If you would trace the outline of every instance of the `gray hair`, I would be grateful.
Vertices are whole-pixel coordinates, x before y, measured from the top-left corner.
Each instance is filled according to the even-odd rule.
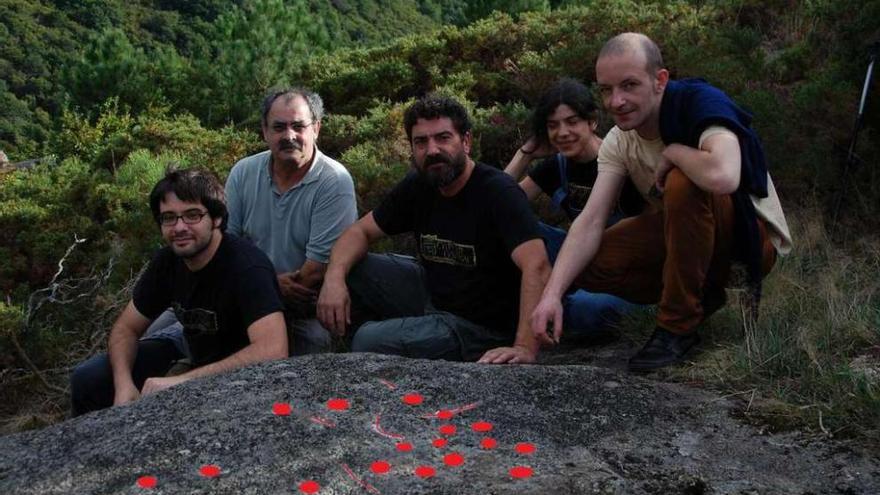
[[[288,88],[276,89],[271,92],[264,98],[262,106],[262,124],[265,128],[268,124],[267,120],[269,111],[276,100],[280,97],[284,97],[286,103],[298,96],[302,97],[306,102],[312,116],[313,121],[318,122],[322,120],[324,113],[323,101],[318,94],[306,88],[300,87],[286,87]]]

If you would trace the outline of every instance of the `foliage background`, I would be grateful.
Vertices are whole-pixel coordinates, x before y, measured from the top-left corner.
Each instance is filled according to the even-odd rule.
[[[594,81],[594,55],[608,37],[625,30],[641,30],[659,42],[673,77],[705,77],[752,111],[767,151],[774,180],[796,234],[796,251],[769,280],[759,332],[744,340],[735,306],[713,319],[709,331],[711,349],[670,377],[700,382],[727,391],[749,390],[767,405],[753,414],[827,432],[877,439],[880,414],[880,275],[878,138],[880,93],[874,84],[857,150],[862,160],[841,179],[871,42],[880,38],[880,2],[815,0],[560,1],[196,0],[77,1],[4,0],[0,7],[0,146],[14,161],[43,157],[37,167],[0,174],[0,393],[10,396],[0,402],[7,430],[37,426],[63,418],[65,377],[72,364],[100,348],[131,281],[159,240],[144,197],[168,162],[209,167],[224,179],[234,161],[260,149],[258,102],[269,87],[285,84],[307,85],[322,94],[328,111],[319,143],[323,151],[345,163],[355,178],[360,211],[368,211],[408,167],[409,150],[401,125],[402,110],[412,99],[432,90],[452,95],[467,103],[475,118],[476,158],[503,166],[526,135],[529,108],[544,88],[563,75]],[[641,341],[645,322],[633,322],[624,334]]]

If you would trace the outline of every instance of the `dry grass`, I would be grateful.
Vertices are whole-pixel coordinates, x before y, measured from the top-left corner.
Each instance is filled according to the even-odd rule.
[[[803,428],[829,436],[853,437],[872,443],[880,443],[880,288],[880,238],[864,237],[852,246],[838,247],[831,242],[818,210],[806,209],[788,216],[796,245],[791,255],[781,259],[765,282],[760,317],[752,329],[735,300],[706,323],[702,331],[705,338],[703,350],[690,365],[669,372],[668,376],[677,379],[704,383],[742,399],[746,415],[777,429]]]

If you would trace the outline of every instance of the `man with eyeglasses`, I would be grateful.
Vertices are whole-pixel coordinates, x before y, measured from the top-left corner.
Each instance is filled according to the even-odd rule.
[[[75,368],[71,377],[72,412],[74,416],[113,405],[121,405],[191,379],[225,372],[251,364],[288,357],[288,343],[280,297],[273,266],[264,253],[247,241],[225,232],[227,213],[223,188],[219,181],[207,171],[171,169],[150,193],[150,206],[167,246],[158,251],[135,286],[132,299],[115,322],[109,336],[108,353],[93,357]],[[150,334],[141,338],[151,324],[170,307],[183,332]],[[165,376],[174,363],[184,357],[192,361],[193,369],[177,376]]]
[[[319,95],[304,88],[288,88],[270,93],[265,99],[262,108],[262,133],[269,150],[242,159],[233,167],[226,184],[229,212],[229,232],[249,239],[267,254],[274,265],[283,300],[292,354],[327,352],[330,348],[331,336],[315,318],[315,302],[324,274],[332,245],[343,231],[358,218],[353,181],[344,166],[322,153],[316,145],[323,115],[323,103]]]

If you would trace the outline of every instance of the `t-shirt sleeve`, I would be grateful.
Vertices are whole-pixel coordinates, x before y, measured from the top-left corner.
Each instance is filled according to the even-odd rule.
[[[521,244],[533,239],[540,238],[537,218],[531,208],[524,192],[509,176],[504,175],[493,179],[488,197],[490,204],[489,211],[493,222],[498,228],[503,242],[509,254]]]
[[[343,173],[338,173],[333,181],[329,181],[325,184],[324,191],[320,193],[311,214],[311,223],[308,242],[306,246],[306,258],[321,263],[327,263],[332,246],[344,230],[357,220],[357,213],[354,187],[350,175]]]
[[[225,187],[225,191],[228,215],[226,231],[237,236],[242,236],[243,210],[243,203],[241,195],[241,184],[243,172],[243,165],[240,161],[232,169],[227,179]]]
[[[731,130],[723,126],[719,125],[714,125],[709,127],[701,133],[698,144],[698,148],[702,149],[702,146],[705,140],[714,135],[727,134],[731,136],[736,139],[738,139],[737,135]]]
[[[132,300],[137,311],[150,320],[155,319],[171,305],[171,291],[174,255],[168,249],[162,249],[155,254],[134,287]]]
[[[237,278],[237,282],[234,286],[236,300],[241,312],[243,325],[246,330],[251,324],[267,315],[284,309],[281,299],[276,275],[267,258],[265,263],[252,265],[240,272]]]
[[[601,144],[598,155],[598,172],[606,172],[621,176],[627,176],[628,174],[626,166],[625,155],[621,149],[622,145],[620,137],[620,129],[615,125],[608,133]]]
[[[559,166],[555,155],[543,160],[529,172],[528,176],[538,185],[545,194],[551,197],[561,185],[559,173]]]
[[[380,204],[373,212],[374,219],[379,227],[385,234],[392,235],[412,231],[414,227],[414,213],[418,208],[418,172],[412,171],[387,194]]]

